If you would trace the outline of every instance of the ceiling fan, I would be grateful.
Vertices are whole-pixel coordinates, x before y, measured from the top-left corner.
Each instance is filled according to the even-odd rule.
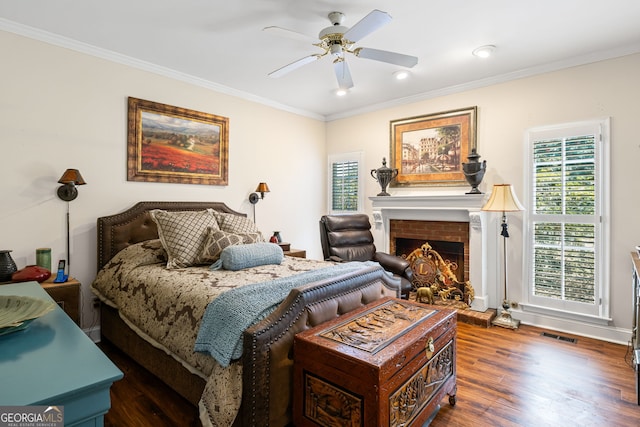
[[[303,34],[275,26],[267,27],[263,30],[276,34],[305,41],[311,41],[313,45],[322,48],[324,52],[307,56],[282,67],[270,73],[269,77],[278,78],[302,66],[315,61],[329,54],[333,56],[334,70],[340,89],[348,89],[354,86],[349,68],[344,53],[349,53],[359,57],[379,61],[410,68],[416,65],[418,61],[417,57],[381,50],[363,47],[354,48],[355,43],[391,21],[392,17],[388,13],[375,9],[350,28],[343,26],[344,14],[340,12],[330,12],[328,17],[332,25],[320,31],[318,36],[319,42]]]

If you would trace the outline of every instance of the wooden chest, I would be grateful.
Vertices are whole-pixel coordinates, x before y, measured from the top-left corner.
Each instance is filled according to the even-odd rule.
[[[421,426],[436,414],[445,395],[449,394],[449,403],[455,405],[456,381],[456,312],[394,298],[384,298],[345,315],[296,335],[294,343],[294,423],[297,427],[308,426]]]

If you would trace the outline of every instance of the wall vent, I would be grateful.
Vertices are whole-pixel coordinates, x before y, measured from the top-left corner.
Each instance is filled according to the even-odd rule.
[[[577,341],[577,339],[559,335],[547,332],[543,332],[541,335],[545,337],[556,339],[556,340],[570,343],[575,344]]]

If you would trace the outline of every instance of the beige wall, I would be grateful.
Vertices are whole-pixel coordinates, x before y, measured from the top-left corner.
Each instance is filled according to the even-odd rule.
[[[640,71],[640,55],[634,55],[419,102],[325,123],[180,81],[1,31],[0,48],[4,55],[0,72],[0,121],[2,157],[0,172],[0,249],[10,249],[19,267],[35,263],[35,247],[53,247],[53,259],[65,258],[65,203],[56,197],[57,180],[66,168],[79,168],[89,185],[79,187],[79,197],[71,203],[72,239],[72,272],[83,284],[83,327],[88,328],[96,324],[88,286],[95,276],[95,218],[125,209],[140,200],[219,200],[240,211],[253,213],[247,198],[259,181],[267,181],[272,191],[256,205],[258,225],[266,235],[277,229],[295,247],[306,249],[311,258],[321,258],[317,221],[326,209],[326,154],[364,150],[366,171],[380,167],[382,157],[389,155],[389,120],[478,105],[478,151],[489,166],[481,190],[488,191],[493,183],[509,182],[515,185],[519,197],[524,201],[522,164],[524,132],[529,127],[611,116],[611,295],[613,326],[583,330],[579,325],[567,323],[562,327],[589,335],[615,339],[628,332],[632,320],[629,251],[640,242],[640,230],[635,219],[639,204],[634,184],[640,149],[635,127],[640,116],[640,87],[636,81]],[[230,141],[229,186],[217,186],[142,183],[126,182],[126,97],[135,97],[230,117]],[[510,295],[515,298],[522,290],[522,214],[510,216]],[[405,190],[410,193],[467,191],[469,187]],[[376,195],[380,188],[373,179],[365,180],[365,197]],[[371,213],[371,203],[366,199],[366,212]],[[549,319],[533,319],[543,326]]]
[[[553,323],[552,319],[536,318],[536,323],[597,336],[624,336],[632,323],[630,270],[631,266],[629,253],[640,240],[640,229],[637,218],[640,202],[638,191],[634,186],[640,159],[640,145],[637,128],[640,115],[640,85],[637,80],[640,73],[640,54],[624,57],[459,93],[331,122],[327,126],[327,152],[332,153],[365,150],[365,166],[367,170],[379,167],[383,156],[389,156],[389,124],[391,120],[474,106],[478,106],[478,150],[488,166],[481,190],[489,193],[494,183],[512,183],[521,201],[525,202],[523,167],[525,130],[532,127],[607,117],[611,118],[611,259],[611,306],[612,328],[593,327],[588,330],[570,322]],[[511,299],[518,299],[522,292],[522,213],[509,216],[511,237],[509,244],[509,294]],[[408,192],[423,194],[436,191],[468,191],[468,186],[463,188],[415,189],[404,191],[392,189],[392,194],[404,194]],[[364,194],[371,196],[377,194],[379,186],[373,179],[367,179]],[[367,200],[366,211],[371,214],[371,203]]]
[[[197,200],[224,201],[232,208],[253,215],[247,198],[260,181],[266,181],[272,190],[256,206],[257,225],[267,236],[277,229],[294,247],[307,249],[311,257],[321,257],[317,220],[324,210],[324,198],[318,196],[324,186],[325,164],[325,123],[321,122],[94,57],[0,31],[0,51],[4,53],[0,70],[0,143],[2,159],[0,170],[0,248],[13,250],[12,255],[19,268],[35,263],[35,248],[51,246],[54,262],[65,257],[65,221],[66,203],[56,197],[57,181],[66,168],[78,168],[88,184],[79,188],[79,197],[71,203],[71,273],[83,283],[83,327],[90,328],[96,320],[91,305],[91,296],[88,286],[95,276],[96,262],[96,217],[122,211],[140,200]],[[127,96],[135,97],[224,116],[230,118],[229,186],[190,185],[130,182],[126,180]]]

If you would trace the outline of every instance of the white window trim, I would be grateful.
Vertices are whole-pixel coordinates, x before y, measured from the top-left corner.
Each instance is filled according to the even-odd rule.
[[[524,223],[525,235],[523,252],[525,256],[523,260],[523,284],[521,309],[525,312],[529,312],[546,316],[582,321],[587,323],[606,324],[611,321],[610,314],[610,193],[610,118],[603,118],[528,129],[525,134],[524,167],[524,181],[527,194],[526,199],[528,207],[533,207],[532,179],[532,172],[531,143],[534,133],[536,138],[552,137],[561,135],[567,136],[566,132],[561,132],[571,129],[587,128],[591,131],[598,129],[601,141],[597,155],[602,160],[596,164],[600,179],[597,183],[597,194],[601,219],[601,231],[600,244],[597,249],[601,263],[598,267],[597,280],[600,285],[599,294],[600,301],[595,304],[595,309],[592,313],[574,308],[581,303],[565,304],[560,303],[554,306],[538,303],[542,300],[532,296],[531,287],[531,275],[533,256],[531,249],[533,230],[531,230],[530,210],[524,212]]]
[[[327,171],[328,182],[327,189],[327,199],[328,213],[334,214],[362,213],[364,210],[364,151],[359,151],[357,152],[353,152],[333,154],[328,155]],[[358,185],[357,206],[357,210],[355,211],[333,210],[332,196],[333,198],[332,189],[333,189],[332,176],[333,172],[332,165],[339,162],[348,162],[350,161],[354,161],[358,162]]]

